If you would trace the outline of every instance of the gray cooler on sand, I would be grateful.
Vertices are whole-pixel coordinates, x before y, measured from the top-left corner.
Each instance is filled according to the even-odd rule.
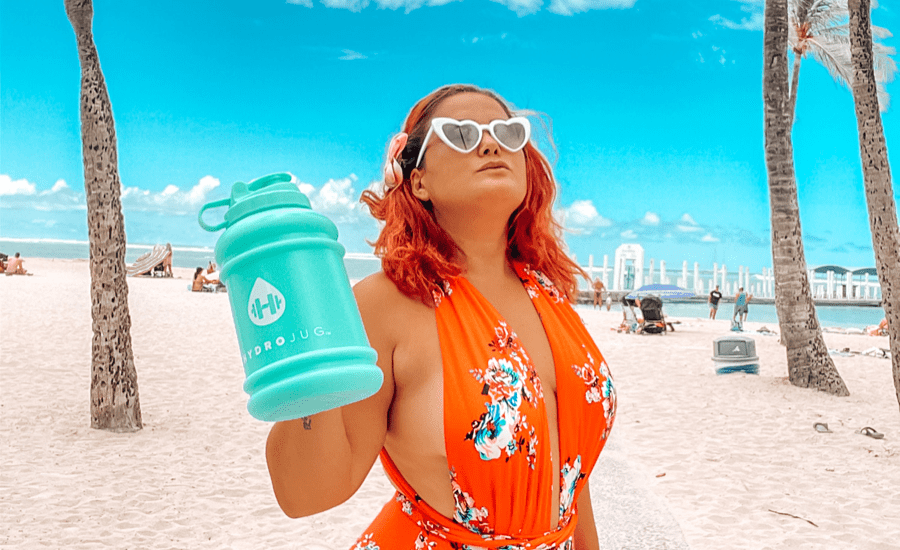
[[[718,375],[736,372],[745,372],[749,374],[759,374],[759,358],[756,353],[755,342],[750,336],[730,335],[717,338],[713,343],[713,361]]]

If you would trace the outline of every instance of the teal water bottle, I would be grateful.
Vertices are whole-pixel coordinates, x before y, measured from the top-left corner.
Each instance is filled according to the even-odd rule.
[[[248,183],[238,182],[232,186],[231,197],[204,205],[198,215],[200,226],[209,231],[225,230],[215,245],[215,258],[220,267],[220,278],[227,288],[246,378],[243,389],[249,394],[248,410],[253,417],[264,421],[278,421],[294,419],[342,406],[372,396],[381,386],[384,374],[376,364],[376,353],[369,344],[343,262],[344,247],[337,242],[338,230],[328,218],[311,210],[309,200],[292,181],[291,174],[278,173]],[[208,209],[228,207],[222,223],[211,226],[204,222],[203,215]]]

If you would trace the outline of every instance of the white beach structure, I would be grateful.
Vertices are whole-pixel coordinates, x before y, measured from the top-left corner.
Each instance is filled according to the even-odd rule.
[[[614,260],[614,277],[613,290],[632,290],[643,286],[644,249],[639,244],[622,244],[616,250]],[[652,263],[649,278],[652,280]]]
[[[680,276],[674,277],[677,285],[701,295],[711,292],[716,285],[725,296],[733,297],[741,287],[757,298],[774,299],[774,270],[770,267],[763,267],[759,273],[752,273],[750,267],[739,265],[736,272],[730,272],[725,264],[712,263],[711,269],[700,269],[700,262],[693,262],[693,274],[688,270],[688,260],[683,260]],[[621,245],[616,249],[612,266],[609,265],[609,256],[604,254],[602,268],[594,265],[594,255],[589,256],[588,272],[592,279],[598,274],[606,287],[614,291],[628,291],[656,282],[663,284],[672,284],[666,270],[666,261],[650,258],[645,269],[645,253],[642,245],[630,243]],[[850,268],[834,265],[823,265],[807,270],[813,298],[820,300],[876,301],[882,298],[875,267]],[[659,269],[656,275],[657,264]]]

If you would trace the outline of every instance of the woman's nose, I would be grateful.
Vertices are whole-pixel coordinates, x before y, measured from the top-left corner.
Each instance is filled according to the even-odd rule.
[[[480,156],[494,155],[499,154],[499,144],[494,139],[488,129],[483,130],[482,140],[478,147]]]

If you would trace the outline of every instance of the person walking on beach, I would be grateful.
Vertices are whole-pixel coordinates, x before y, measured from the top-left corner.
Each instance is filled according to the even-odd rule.
[[[517,116],[498,94],[472,86],[452,85],[434,91],[413,106],[400,133],[389,141],[383,192],[364,191],[361,200],[384,225],[374,247],[383,269],[353,287],[368,337],[384,373],[384,383],[374,397],[298,420],[275,423],[265,450],[274,491],[280,507],[290,518],[312,515],[343,503],[359,489],[378,455],[397,492],[358,539],[355,548],[452,550],[467,547],[515,547],[599,550],[587,480],[614,424],[616,398],[607,364],[572,306],[583,270],[567,256],[551,209],[557,189],[548,161],[530,141],[530,120]]]
[[[723,295],[719,291],[719,287],[720,286],[716,285],[714,290],[709,294],[708,301],[710,311],[709,316],[710,319],[715,320],[717,312],[719,302]]]
[[[603,303],[603,293],[605,286],[599,277],[595,277],[593,284],[594,296],[593,305],[595,309],[602,307]]]
[[[743,287],[740,287],[738,292],[735,296],[735,303],[733,316],[733,320],[742,325],[746,318],[748,311],[749,298]]]

